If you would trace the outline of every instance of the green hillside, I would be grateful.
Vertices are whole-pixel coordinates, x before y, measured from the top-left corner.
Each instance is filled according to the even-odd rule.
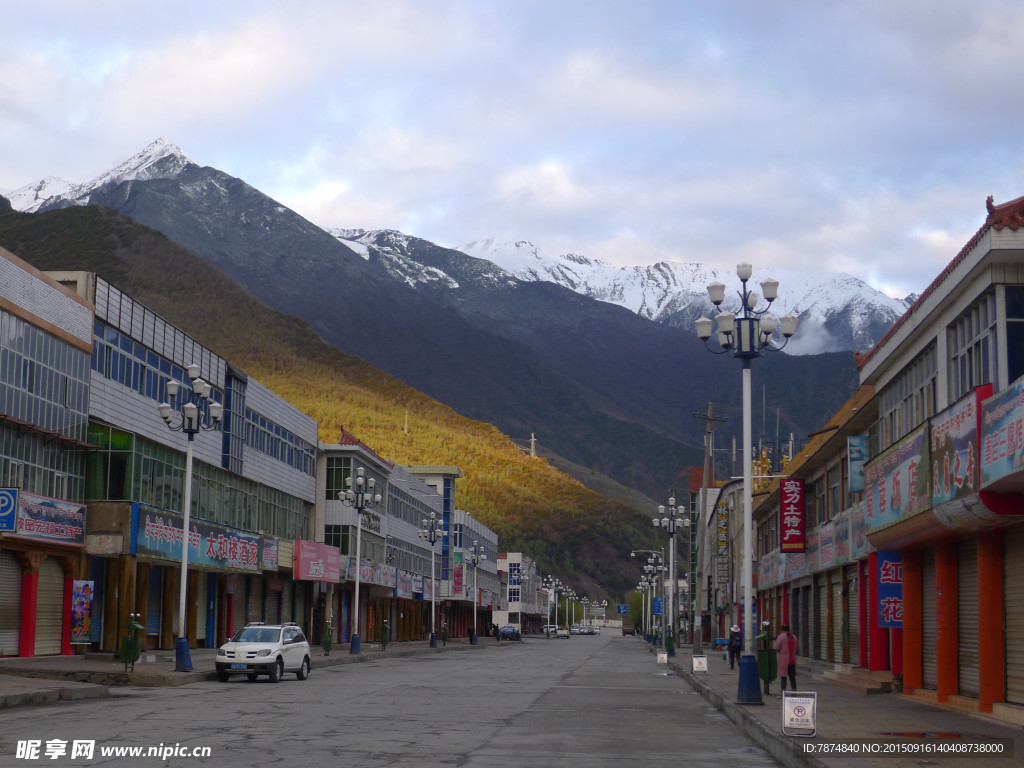
[[[539,561],[541,574],[552,572],[592,599],[617,599],[635,585],[638,572],[628,556],[631,548],[652,546],[657,540],[649,522],[652,511],[643,512],[595,493],[541,459],[529,457],[493,426],[469,420],[394,378],[323,342],[305,322],[270,310],[218,270],[160,234],[108,209],[85,207],[34,215],[7,211],[0,214],[0,245],[42,270],[92,270],[147,305],[319,421],[321,440],[334,442],[343,426],[383,455],[401,464],[447,464],[460,466],[464,477],[457,483],[458,505],[499,533],[502,550],[521,551]],[[363,311],[374,311],[370,300]]]

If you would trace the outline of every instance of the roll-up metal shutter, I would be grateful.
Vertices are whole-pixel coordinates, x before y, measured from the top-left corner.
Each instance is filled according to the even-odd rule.
[[[17,555],[8,551],[0,551],[0,656],[18,655],[20,648],[21,601],[23,569]]]
[[[63,625],[64,607],[64,570],[58,560],[48,557],[42,561],[39,569],[37,606],[35,655],[47,655],[60,654]]]
[[[293,615],[293,582],[290,578],[282,577],[283,586],[281,596],[281,621],[286,622],[294,620]]]
[[[817,639],[814,657],[826,661],[828,657],[828,612],[830,593],[829,595],[828,574],[820,574],[818,586],[818,608]]]
[[[847,662],[855,665],[859,664],[859,593],[858,570],[857,563],[846,567],[847,608],[846,623],[847,639],[849,651]]]
[[[283,620],[280,618],[281,592],[273,590],[267,590],[266,595],[266,620],[270,623],[277,623]]]
[[[978,698],[980,689],[979,650],[978,576],[978,551],[976,538],[959,543],[958,549],[958,670],[959,694]]]
[[[239,575],[237,579],[237,588],[234,597],[233,614],[232,635],[245,627],[246,621],[246,600],[247,576]]]
[[[832,662],[840,663],[844,661],[843,646],[845,619],[843,608],[843,585],[841,571],[832,575],[834,580],[831,585],[832,599],[833,637]]]
[[[937,626],[936,603],[936,574],[935,553],[934,549],[926,549],[921,552],[922,577],[922,651],[923,663],[922,676],[923,688],[933,690],[937,689]]]
[[[205,640],[207,635],[208,599],[209,573],[204,571],[198,572],[198,586],[196,600],[197,609],[196,612],[196,640]]]
[[[1006,701],[1018,704],[1024,704],[1024,526],[1017,526],[1006,531],[1004,538],[1004,616],[1006,679]]]
[[[248,582],[251,590],[249,596],[248,603],[251,614],[251,621],[257,622],[264,621],[264,610],[263,597],[264,583],[262,578],[257,576],[248,577]]]

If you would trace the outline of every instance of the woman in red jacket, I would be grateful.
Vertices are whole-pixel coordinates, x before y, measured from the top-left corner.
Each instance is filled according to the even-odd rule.
[[[790,631],[789,624],[784,624],[774,644],[774,648],[777,653],[777,660],[782,692],[786,691],[787,675],[792,689],[796,692],[796,665],[797,639]]]

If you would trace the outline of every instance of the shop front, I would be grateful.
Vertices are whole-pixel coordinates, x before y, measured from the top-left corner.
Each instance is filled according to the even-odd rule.
[[[86,507],[80,504],[41,496],[14,489],[0,489],[0,655],[25,657],[45,655],[70,654],[72,639],[72,596],[75,580],[80,574],[85,537]]]

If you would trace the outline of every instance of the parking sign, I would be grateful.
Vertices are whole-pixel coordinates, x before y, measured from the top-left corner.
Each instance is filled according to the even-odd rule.
[[[0,531],[16,531],[16,524],[18,501],[18,489],[0,489]]]

